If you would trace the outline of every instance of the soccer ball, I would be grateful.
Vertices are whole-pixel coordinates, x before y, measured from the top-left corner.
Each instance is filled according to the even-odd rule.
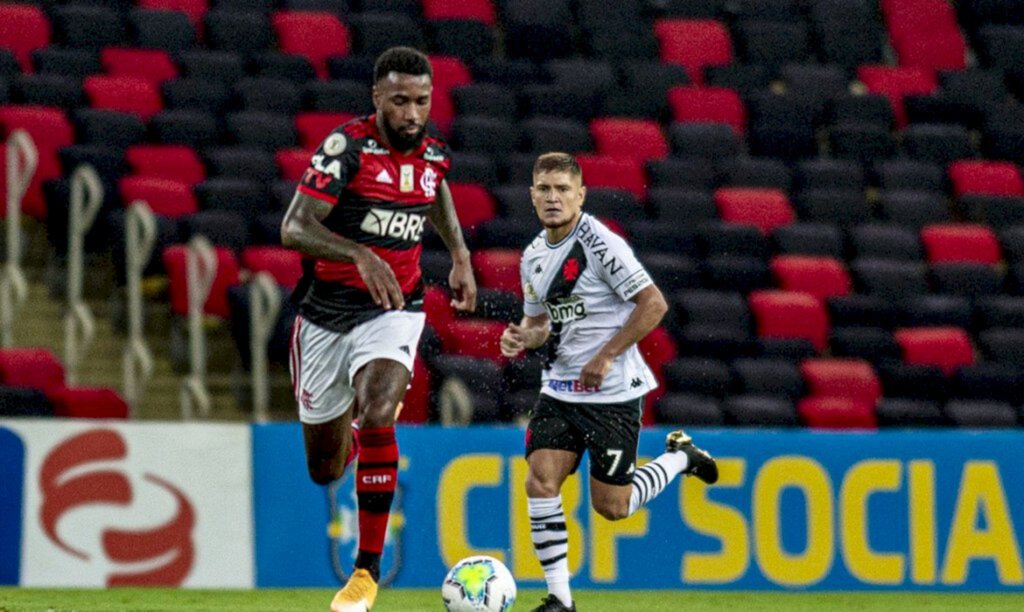
[[[503,563],[493,557],[485,556],[474,556],[463,559],[455,564],[448,573],[442,586],[442,598],[448,612],[505,612],[511,609],[514,603],[517,591],[515,581],[511,573]]]

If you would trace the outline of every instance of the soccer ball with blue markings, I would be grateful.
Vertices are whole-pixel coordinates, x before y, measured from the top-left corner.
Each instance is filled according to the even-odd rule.
[[[517,591],[515,581],[510,571],[501,561],[489,556],[473,556],[461,560],[452,567],[445,578],[442,587],[442,598],[448,612],[505,612],[512,609]]]

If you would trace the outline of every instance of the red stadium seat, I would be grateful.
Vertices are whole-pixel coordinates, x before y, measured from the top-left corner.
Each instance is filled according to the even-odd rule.
[[[819,351],[826,349],[829,330],[829,325],[826,310],[821,301],[807,293],[773,290],[758,290],[750,293],[748,300],[751,311],[755,317],[757,336],[768,338],[807,339]]]
[[[64,370],[62,365],[49,349],[41,348],[8,348],[0,350],[0,384],[11,386],[32,388],[44,391],[64,386]]]
[[[738,93],[732,89],[720,87],[677,86],[669,89],[667,96],[674,121],[685,123],[720,123],[728,125],[741,137],[745,132],[747,120],[746,109]]]
[[[316,150],[331,131],[355,117],[356,115],[345,113],[313,112],[307,112],[296,115],[295,126],[298,133],[300,146],[305,149]]]
[[[156,84],[146,79],[136,77],[92,75],[84,78],[83,87],[92,108],[112,110],[135,114],[145,120],[160,112],[164,108],[159,88]]]
[[[522,255],[519,250],[511,249],[484,249],[475,251],[472,255],[472,263],[481,287],[511,292],[521,297],[522,291],[519,267]]]
[[[500,336],[508,323],[498,321],[475,319],[456,319],[451,322],[451,332],[447,338],[441,337],[445,353],[465,356],[482,358],[497,362],[504,363],[504,358],[500,352]]]
[[[867,402],[841,397],[810,397],[799,400],[797,410],[802,422],[809,427],[819,429],[877,429],[877,419],[873,406]]]
[[[837,296],[845,296],[850,294],[852,285],[851,279],[843,263],[831,257],[795,255],[781,255],[772,259],[770,267],[782,290],[808,293],[821,300]]]
[[[732,45],[727,28],[720,22],[711,20],[658,19],[654,25],[654,33],[659,42],[660,56],[663,62],[685,66],[692,83],[703,83],[703,69],[707,66],[721,66],[730,64],[733,59]]]
[[[476,228],[481,224],[492,219],[497,216],[497,205],[495,199],[486,188],[479,185],[468,183],[450,183],[449,186],[460,224],[466,228]]]
[[[287,53],[303,56],[309,60],[320,79],[325,79],[329,77],[326,63],[327,57],[348,55],[350,48],[350,36],[347,28],[336,15],[328,12],[282,11],[274,14],[271,19],[280,50]]]
[[[911,364],[927,365],[939,367],[948,377],[959,367],[974,364],[974,352],[969,336],[963,329],[955,327],[922,327],[920,328],[908,328],[897,330],[894,335],[903,352],[904,361]]]
[[[448,134],[455,115],[455,107],[451,95],[451,90],[456,87],[472,84],[473,80],[471,72],[459,58],[433,55],[429,57],[433,73],[433,90],[432,97],[431,118],[442,132]]]
[[[93,388],[89,387],[75,388],[62,387],[47,393],[48,397],[54,405],[55,416],[66,418],[125,419],[129,418],[129,407],[126,401],[115,391],[109,388]]]
[[[172,180],[192,186],[206,179],[205,167],[196,152],[189,147],[178,145],[136,145],[130,147],[126,150],[125,157],[134,175],[139,176]]]
[[[119,76],[139,78],[159,84],[178,77],[178,69],[166,51],[155,49],[148,49],[108,47],[102,50],[100,54],[101,63],[106,73],[112,76]]]
[[[658,383],[658,388],[648,393],[645,402],[646,409],[643,414],[643,424],[648,425],[654,424],[655,420],[654,406],[668,391],[664,376],[664,365],[676,359],[679,355],[678,347],[671,334],[663,327],[657,327],[638,342],[638,348],[645,361],[651,369]]]
[[[728,223],[752,225],[768,236],[776,227],[788,225],[797,219],[785,193],[781,190],[758,188],[735,188],[727,187],[714,190],[714,201],[721,218]]]
[[[642,201],[645,197],[647,181],[643,163],[638,159],[604,155],[588,155],[577,155],[577,160],[582,169],[585,183],[588,187],[611,187],[629,191]]]
[[[30,135],[38,151],[38,166],[25,195],[22,209],[24,214],[40,219],[46,218],[46,201],[44,197],[42,186],[48,180],[60,177],[62,173],[58,150],[74,143],[74,131],[64,112],[57,108],[34,106],[0,106],[0,138],[5,139],[13,130],[22,129]],[[0,191],[6,191],[6,175],[0,183]],[[6,197],[4,198],[2,211],[6,217]]]
[[[306,170],[310,165],[312,156],[314,151],[303,149],[286,149],[277,151],[275,155],[275,161],[279,169],[281,179],[289,181],[299,181],[302,177]]]
[[[404,396],[402,409],[397,421],[406,424],[423,424],[428,421],[430,414],[430,402],[431,380],[430,372],[422,358],[417,357],[414,362],[412,377],[409,387]]]
[[[207,0],[138,0],[138,6],[145,9],[166,10],[171,10],[185,13],[194,26],[198,28],[202,25],[203,19],[209,7]]]
[[[41,7],[27,4],[1,4],[0,9],[0,48],[6,48],[11,50],[20,64],[22,72],[32,73],[32,63],[31,54],[34,50],[48,46],[51,40],[51,26]]]
[[[216,274],[211,291],[204,305],[204,314],[219,317],[226,320],[230,318],[230,310],[227,295],[227,291],[230,286],[239,283],[239,264],[232,251],[224,247],[215,247],[218,265]],[[165,249],[163,253],[163,262],[169,278],[169,292],[172,313],[182,316],[188,316],[188,296],[186,276],[186,245],[175,245]]]
[[[921,239],[926,251],[928,261],[932,263],[969,263],[998,264],[1002,258],[999,242],[991,228],[982,225],[964,224],[935,224],[924,227],[921,231]]]
[[[954,194],[958,197],[964,195],[991,195],[1024,196],[1024,182],[1019,169],[1015,164],[1008,162],[973,160],[959,160],[949,165],[949,174]]]
[[[241,256],[242,267],[254,273],[263,271],[271,274],[279,285],[289,288],[294,289],[302,275],[302,257],[297,251],[276,246],[252,246],[244,249]]]
[[[643,161],[666,158],[669,154],[669,145],[657,121],[645,119],[617,118],[601,118],[593,120],[590,124],[590,132],[595,144],[597,154],[604,155],[609,154],[633,156]]]
[[[450,304],[451,298],[447,290],[434,286],[427,286],[424,293],[423,309],[427,319],[427,323],[435,329],[443,344],[451,333],[451,325],[455,318],[455,312]]]
[[[814,397],[837,397],[864,402],[873,408],[881,396],[881,384],[877,375],[869,362],[859,359],[806,359],[799,366],[808,390],[808,395]]]
[[[496,26],[496,13],[491,0],[423,0],[422,6],[424,16],[428,21],[447,20],[459,20],[478,21],[490,26]]]
[[[882,0],[881,7],[889,32],[892,44],[901,65],[931,69],[960,70],[966,67],[966,43],[957,23],[955,11],[947,0]]]
[[[934,93],[938,87],[937,78],[933,70],[909,67],[895,67],[875,65],[866,65],[858,68],[857,75],[871,93],[880,94],[889,99],[898,126],[903,127],[908,123],[903,103],[904,97],[908,95],[928,95]]]
[[[174,218],[198,212],[198,204],[190,185],[183,182],[160,178],[148,177],[125,177],[120,180],[119,187],[123,205],[127,207],[137,200],[141,200],[147,203],[154,214]]]

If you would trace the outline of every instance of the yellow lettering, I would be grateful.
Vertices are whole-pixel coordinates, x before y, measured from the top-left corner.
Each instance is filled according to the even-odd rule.
[[[966,580],[970,561],[974,559],[990,558],[994,561],[1000,584],[1024,584],[1021,563],[1021,555],[998,470],[995,463],[988,461],[970,461],[965,464],[948,542],[941,580],[946,584],[963,584]],[[986,519],[984,529],[978,527],[978,518],[982,513]]]
[[[469,528],[467,505],[469,490],[478,487],[491,487],[500,485],[502,480],[502,456],[487,454],[469,454],[454,459],[446,466],[441,475],[437,495],[437,530],[440,543],[440,552],[446,566],[450,566],[464,557],[476,555],[488,555],[504,561],[504,552],[500,549],[478,549],[473,547],[466,538]]]
[[[904,556],[896,553],[882,554],[874,551],[870,546],[869,531],[868,500],[873,493],[882,491],[897,492],[901,485],[901,464],[896,461],[863,461],[852,466],[846,475],[840,492],[841,530],[843,553],[848,568],[853,576],[863,582],[875,584],[898,584],[903,581],[905,562]]]
[[[646,535],[649,523],[649,514],[647,509],[641,508],[631,516],[625,519],[617,521],[610,521],[605,519],[592,510],[590,514],[591,538],[592,551],[591,556],[591,578],[597,582],[613,582],[618,579],[618,560],[617,538],[626,536],[639,537]]]
[[[743,514],[731,506],[711,501],[708,496],[708,486],[696,479],[687,479],[684,486],[680,486],[680,507],[684,522],[696,532],[721,541],[720,551],[707,553],[689,552],[684,554],[682,566],[682,580],[686,583],[720,584],[735,581],[745,574],[749,565],[749,533]],[[743,486],[745,473],[745,461],[741,459],[718,459],[720,477],[714,488]]]
[[[776,583],[789,586],[804,586],[818,582],[827,574],[833,561],[834,541],[833,496],[831,482],[822,466],[809,458],[794,456],[781,456],[766,462],[762,467],[754,483],[753,500],[754,535],[758,563],[764,575]],[[805,498],[807,523],[806,527],[807,541],[805,551],[792,555],[783,549],[779,503],[782,491],[790,487],[800,489]]]
[[[526,492],[524,485],[529,466],[523,457],[510,458],[510,538],[512,561],[509,569],[518,580],[543,580],[544,574],[533,550]],[[578,515],[582,499],[581,479],[578,473],[569,477],[563,485],[561,491],[563,508],[566,518],[569,543],[568,561],[570,573],[575,575],[582,566],[585,550],[584,536]]]
[[[937,575],[936,545],[935,470],[933,462],[926,460],[914,460],[908,464],[908,487],[910,540],[911,580],[916,584],[935,584]]]

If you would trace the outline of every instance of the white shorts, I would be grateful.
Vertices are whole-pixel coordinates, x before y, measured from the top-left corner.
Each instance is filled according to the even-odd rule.
[[[389,359],[400,363],[412,372],[419,339],[425,324],[425,314],[421,312],[389,311],[355,327],[345,334],[332,331],[316,325],[300,316],[296,317],[292,332],[290,351],[290,368],[292,383],[301,422],[307,424],[321,424],[344,414],[351,406],[355,398],[354,377],[363,366],[375,359]]]

